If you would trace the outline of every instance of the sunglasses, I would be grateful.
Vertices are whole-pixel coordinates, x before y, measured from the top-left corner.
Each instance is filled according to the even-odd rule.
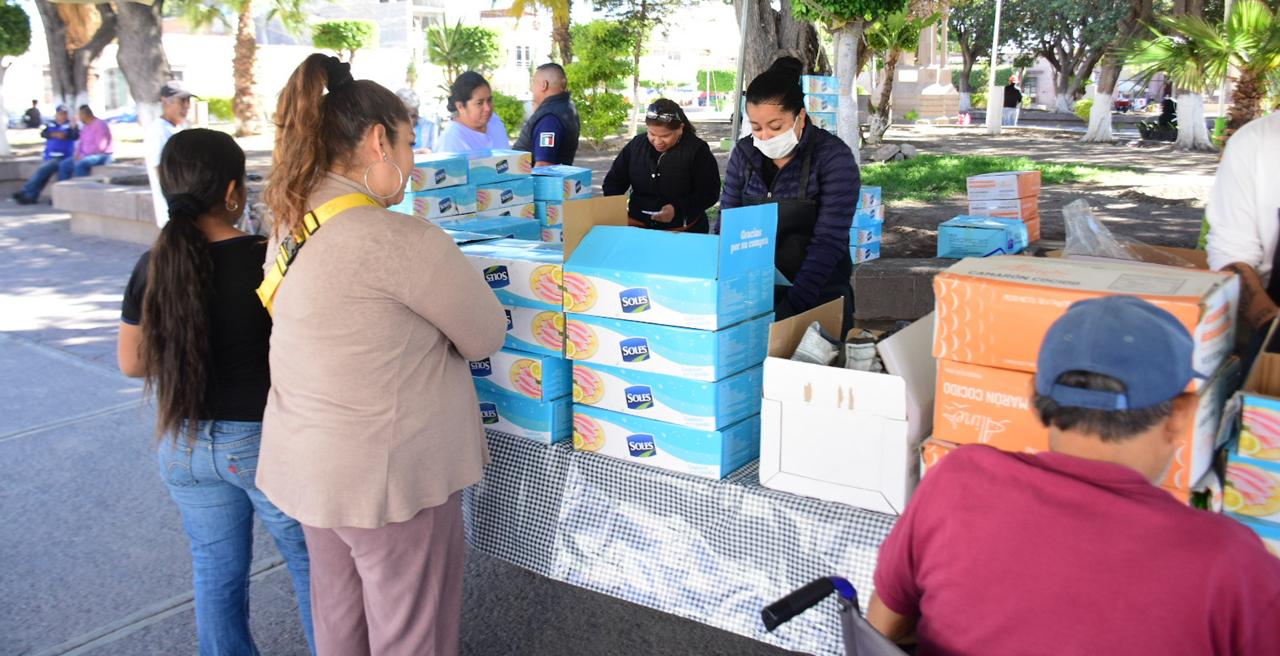
[[[658,121],[665,123],[670,123],[679,122],[679,117],[677,114],[668,112],[659,112],[651,108],[646,112],[646,120]]]

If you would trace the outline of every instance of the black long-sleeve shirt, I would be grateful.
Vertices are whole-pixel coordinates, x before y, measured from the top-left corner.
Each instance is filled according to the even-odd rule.
[[[706,211],[716,203],[720,195],[720,177],[717,163],[706,142],[694,135],[686,133],[674,147],[660,154],[649,142],[646,134],[638,135],[625,146],[616,158],[602,184],[604,196],[621,195],[631,190],[628,211],[630,217],[656,229],[670,229],[705,223]],[[642,210],[653,212],[661,210],[668,203],[675,209],[675,218],[670,224],[652,221]]]

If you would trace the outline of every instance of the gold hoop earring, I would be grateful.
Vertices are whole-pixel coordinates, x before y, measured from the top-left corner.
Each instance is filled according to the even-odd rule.
[[[239,209],[239,203],[229,202],[223,205],[227,211],[235,211]]]
[[[403,189],[405,181],[404,174],[400,167],[393,161],[389,160],[384,153],[383,159],[369,165],[365,170],[363,178],[365,188],[368,195],[379,200],[388,200],[394,198]],[[379,194],[373,191],[369,184],[369,175],[374,166],[383,163],[390,164],[397,172],[399,182],[395,190],[389,194],[385,195]]]

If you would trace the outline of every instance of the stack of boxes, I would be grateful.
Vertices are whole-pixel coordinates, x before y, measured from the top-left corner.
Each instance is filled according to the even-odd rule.
[[[1241,392],[1242,417],[1240,435],[1228,458],[1223,505],[1228,514],[1257,533],[1271,552],[1280,558],[1280,354],[1264,349],[1255,362]],[[1270,349],[1275,347],[1275,329],[1266,341]]]
[[[803,75],[801,79],[801,85],[805,95],[805,107],[808,115],[813,124],[825,130],[836,131],[837,117],[840,100],[840,83],[838,78],[827,76]]]
[[[534,240],[540,239],[541,231],[534,218],[532,167],[530,153],[510,150],[493,150],[464,154],[441,153],[417,157],[408,181],[405,199],[391,210],[424,218],[448,229]]]
[[[564,165],[538,166],[533,172],[534,215],[539,221],[542,241],[553,242],[563,242],[563,227],[564,201],[590,197],[592,183],[592,170],[587,168]]]
[[[485,428],[550,444],[568,439],[571,433],[571,368],[564,356],[564,317],[561,286],[563,265],[563,245],[516,239],[498,239],[464,244],[460,248],[504,305],[507,323],[507,337],[502,350],[490,358],[470,364]]]
[[[964,259],[935,278],[936,316],[933,356],[937,359],[936,400],[932,443],[925,450],[924,462],[928,466],[955,444],[981,443],[1011,452],[1036,452],[1048,450],[1049,431],[1038,421],[1031,399],[1039,346],[1048,330],[1073,302],[1121,292],[1144,298],[1175,315],[1196,338],[1194,370],[1208,374],[1208,379],[1192,383],[1199,396],[1195,422],[1188,430],[1162,487],[1186,503],[1211,469],[1219,443],[1219,426],[1223,405],[1238,376],[1239,364],[1231,355],[1240,282],[1232,275],[1171,267],[1014,256]]]
[[[882,198],[882,191],[881,187],[862,186],[851,229],[850,240],[850,252],[854,265],[879,258],[881,254],[881,244],[885,214]]]
[[[570,255],[564,269],[565,352],[573,362],[574,448],[692,475],[721,478],[758,456],[760,428],[761,362],[765,359],[772,313],[776,205],[728,209],[722,217],[722,236],[672,233],[615,226],[595,226]]]
[[[979,217],[1013,218],[1026,224],[1030,241],[1035,242],[1041,239],[1041,229],[1038,203],[1041,186],[1041,175],[1039,171],[1013,171],[987,174],[969,177],[967,181],[969,215]]]

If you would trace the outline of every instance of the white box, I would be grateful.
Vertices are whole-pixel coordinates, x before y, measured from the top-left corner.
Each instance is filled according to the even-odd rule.
[[[901,514],[919,480],[919,445],[931,433],[936,369],[930,351],[934,319],[932,313],[878,344],[878,349],[889,373],[881,374],[796,362],[789,359],[809,323],[818,320],[830,334],[839,334],[842,301],[836,301],[772,325],[770,336],[770,356],[765,361],[761,422],[760,481],[763,486],[889,514]]]

